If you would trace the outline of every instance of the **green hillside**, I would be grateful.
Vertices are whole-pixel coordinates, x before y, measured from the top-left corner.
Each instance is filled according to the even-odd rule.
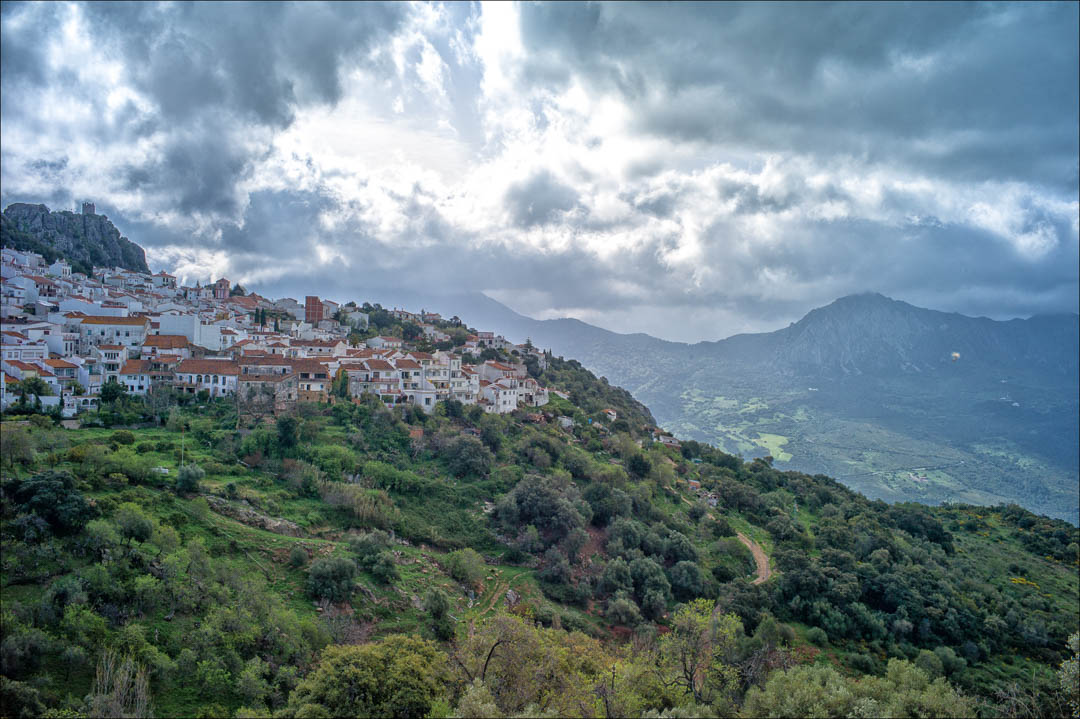
[[[1067,711],[1057,672],[1078,622],[1077,529],[1016,507],[890,505],[866,499],[827,477],[780,471],[761,459],[749,463],[694,441],[673,448],[654,440],[649,412],[575,363],[553,360],[541,379],[570,393],[544,408],[543,422],[519,412],[501,417],[455,403],[440,404],[434,414],[391,412],[375,402],[304,405],[297,414],[255,428],[240,426],[231,402],[174,399],[171,410],[126,397],[88,418],[83,429],[63,430],[41,415],[3,421],[0,667],[4,716],[266,716],[538,716],[640,716],[789,715],[821,710],[821,715],[1059,715]],[[764,551],[769,566],[758,568],[752,551]],[[611,406],[620,416],[613,422],[600,412]]]

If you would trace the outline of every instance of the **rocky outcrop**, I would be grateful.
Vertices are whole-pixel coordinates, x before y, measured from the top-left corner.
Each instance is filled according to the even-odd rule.
[[[103,214],[79,214],[69,211],[51,211],[44,204],[13,203],[3,211],[4,241],[20,249],[38,250],[34,247],[17,247],[18,241],[30,238],[71,261],[76,261],[87,267],[118,267],[149,274],[144,249],[122,236],[119,231]]]
[[[290,537],[305,537],[303,530],[296,524],[288,520],[268,516],[258,512],[251,508],[245,500],[240,504],[234,504],[222,498],[211,495],[203,495],[213,511],[246,525]]]

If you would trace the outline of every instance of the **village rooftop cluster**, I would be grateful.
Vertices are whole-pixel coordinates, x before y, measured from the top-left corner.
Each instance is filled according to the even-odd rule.
[[[145,395],[162,386],[204,397],[233,397],[244,415],[277,415],[292,411],[298,402],[322,402],[373,394],[389,407],[413,404],[430,413],[439,401],[452,400],[481,406],[489,414],[547,405],[550,391],[528,375],[524,361],[530,355],[544,368],[548,357],[530,344],[515,345],[491,331],[465,334],[461,345],[448,348],[453,331],[461,342],[463,324],[456,318],[447,321],[435,313],[392,310],[391,315],[416,333],[410,338],[368,335],[369,315],[354,303],[343,305],[313,296],[272,300],[243,292],[226,279],[195,287],[178,286],[176,277],[163,271],[150,275],[117,268],[93,268],[93,277],[77,273],[62,258],[50,264],[36,253],[3,249],[0,267],[0,304],[3,380],[0,384],[0,408],[7,408],[25,395],[26,380],[39,377],[49,390],[34,393],[33,401],[66,417],[97,408],[102,390],[115,381],[126,394]],[[476,358],[491,349],[504,361]]]

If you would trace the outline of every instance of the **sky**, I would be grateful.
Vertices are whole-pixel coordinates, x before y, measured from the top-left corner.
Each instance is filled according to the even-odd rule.
[[[1080,310],[1078,3],[960,4],[614,4],[3,3],[0,7],[0,205],[26,201],[66,210],[86,198],[145,250],[152,270],[167,269],[191,284],[223,275],[269,297],[316,294],[340,301],[378,299],[398,288],[434,293],[478,290],[535,319],[573,317],[619,332],[643,332],[676,341],[716,340],[738,332],[774,330],[843,295],[872,290],[925,307],[1000,318]]]

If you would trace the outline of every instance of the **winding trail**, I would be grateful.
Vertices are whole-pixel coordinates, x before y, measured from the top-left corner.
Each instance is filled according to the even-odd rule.
[[[741,531],[736,532],[738,538],[751,552],[755,560],[757,577],[751,583],[755,585],[761,584],[770,578],[772,574],[769,564],[769,559],[763,548]],[[681,499],[688,504],[694,504],[684,496],[680,495]],[[709,519],[714,519],[713,514],[709,513],[707,515]]]
[[[772,574],[769,564],[769,560],[761,546],[739,530],[737,534],[738,539],[750,550],[754,558],[756,565],[757,578],[752,581],[752,584],[757,585],[766,581]]]

